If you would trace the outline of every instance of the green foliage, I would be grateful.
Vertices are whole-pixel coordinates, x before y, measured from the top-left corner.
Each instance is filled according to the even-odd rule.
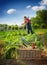
[[[41,38],[39,34],[34,34],[36,33],[32,34],[26,34],[28,33],[24,30],[18,30],[14,31],[10,31],[4,32],[0,32],[0,40],[2,40],[4,41],[2,42],[4,46],[4,58],[8,59],[9,58],[15,58],[15,52],[17,52],[17,49],[21,47],[23,44],[24,42],[24,45],[28,46],[27,47],[31,45],[32,42],[34,42],[37,47],[41,49],[43,49],[43,46],[44,48],[42,41],[41,43]],[[45,33],[45,37],[47,41],[47,33]],[[39,29],[39,31],[40,31],[40,30]],[[0,41],[0,42],[1,42],[2,41]]]
[[[33,28],[39,28],[40,25],[38,24],[39,20],[39,19],[32,17],[31,20]]]
[[[45,40],[47,43],[47,31],[44,35]]]
[[[32,24],[34,28],[47,28],[47,10],[40,10],[35,13],[37,14],[35,18],[34,16],[31,20]]]
[[[41,49],[43,49],[43,46],[44,48],[42,41],[41,43],[41,39],[40,35],[36,34],[30,35],[30,33],[27,37],[26,35],[26,41],[27,39],[28,43],[30,43],[34,42],[37,47]]]
[[[6,42],[4,52],[4,58],[6,59],[17,58],[15,56],[17,53],[17,49],[22,46],[20,45],[22,44],[18,44],[11,42]]]
[[[6,24],[0,24],[0,31],[7,31],[18,30],[18,25],[10,25],[10,26]]]
[[[18,30],[18,25],[15,25],[15,30]]]

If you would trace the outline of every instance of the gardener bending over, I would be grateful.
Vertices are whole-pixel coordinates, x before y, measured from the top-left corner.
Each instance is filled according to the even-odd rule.
[[[30,21],[30,19],[25,16],[24,17],[24,24],[27,26],[28,34],[31,32],[33,35],[32,27]]]

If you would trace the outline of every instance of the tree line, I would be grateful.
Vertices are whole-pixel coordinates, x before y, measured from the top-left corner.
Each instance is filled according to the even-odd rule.
[[[4,24],[0,24],[0,31],[4,31],[11,30],[18,30],[18,25],[10,25]]]
[[[36,12],[36,17],[32,17],[31,20],[33,28],[47,28],[47,10],[40,10]]]
[[[26,29],[26,27],[21,25],[22,26],[14,25],[10,25],[4,24],[0,24],[0,31],[8,31],[17,30]]]

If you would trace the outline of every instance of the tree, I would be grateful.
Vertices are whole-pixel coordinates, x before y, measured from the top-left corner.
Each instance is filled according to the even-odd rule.
[[[7,30],[8,26],[7,24],[4,24],[4,30]]]
[[[4,31],[4,24],[0,24],[0,31]]]
[[[38,24],[42,25],[40,26],[42,27],[47,28],[47,10],[40,10],[36,12],[37,16],[36,16],[39,20]]]
[[[18,30],[18,25],[16,25],[14,26],[15,30]]]
[[[31,18],[33,26],[33,27],[46,28],[47,28],[47,10],[40,10],[36,12],[36,17],[32,18]]]
[[[31,17],[31,23],[33,27],[34,28],[39,28],[40,27],[39,23],[38,25],[39,19],[33,17],[32,19]]]
[[[8,26],[8,30],[11,30],[11,26]]]

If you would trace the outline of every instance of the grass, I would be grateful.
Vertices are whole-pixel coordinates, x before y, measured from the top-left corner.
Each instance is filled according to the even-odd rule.
[[[42,33],[40,32],[45,33],[47,32],[47,29],[36,29],[35,32],[37,34]]]
[[[14,31],[6,31],[2,32],[4,31],[0,32],[0,40],[3,40],[7,38],[8,42],[11,38],[12,42],[14,39],[15,41],[22,37],[23,36],[27,36],[28,34],[27,35],[27,30],[18,30]],[[46,33],[47,31],[47,29],[35,29],[34,32],[35,33],[37,34],[42,33]]]

